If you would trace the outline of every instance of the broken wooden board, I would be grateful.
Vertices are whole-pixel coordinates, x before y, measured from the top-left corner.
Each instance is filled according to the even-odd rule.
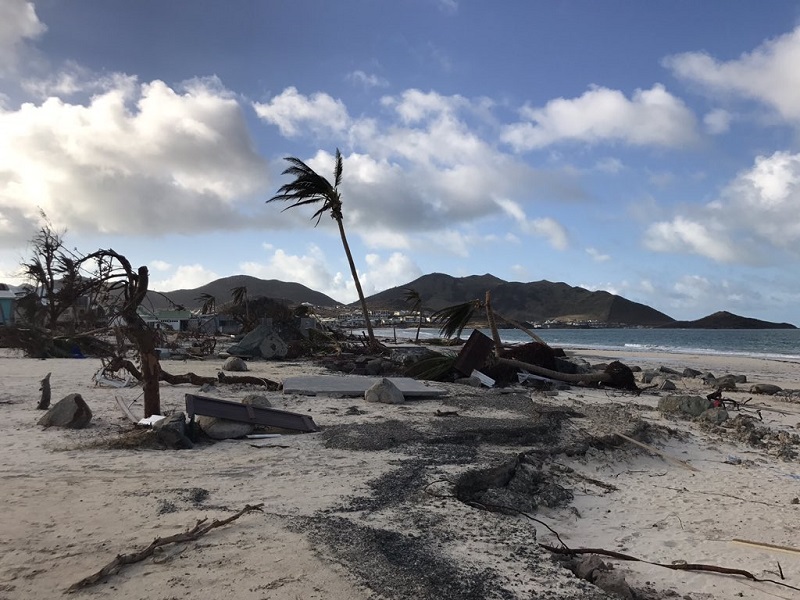
[[[283,410],[261,407],[253,405],[190,394],[185,394],[187,414],[191,420],[196,415],[202,415],[236,421],[309,433],[319,431],[318,427],[310,416]]]

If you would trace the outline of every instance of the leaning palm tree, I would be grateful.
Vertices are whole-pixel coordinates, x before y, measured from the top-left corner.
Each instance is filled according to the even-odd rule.
[[[374,334],[367,305],[344,229],[341,196],[338,189],[342,178],[342,155],[337,147],[335,158],[334,179],[333,185],[324,177],[318,174],[301,160],[295,157],[286,157],[285,160],[291,164],[282,174],[296,177],[293,181],[282,186],[276,195],[266,201],[268,203],[275,201],[284,201],[292,203],[283,210],[300,206],[322,204],[311,217],[316,219],[315,227],[319,223],[323,214],[328,213],[336,221],[358,296],[367,330],[370,348],[378,348]]]

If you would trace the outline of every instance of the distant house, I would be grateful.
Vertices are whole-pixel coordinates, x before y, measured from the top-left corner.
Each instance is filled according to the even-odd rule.
[[[17,298],[16,294],[9,285],[0,282],[0,325],[14,325],[14,320],[15,303]]]

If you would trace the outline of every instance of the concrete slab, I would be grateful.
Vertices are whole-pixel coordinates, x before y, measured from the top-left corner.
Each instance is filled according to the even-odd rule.
[[[382,378],[355,375],[335,376],[302,376],[290,377],[283,380],[283,390],[284,394],[292,393],[306,395],[350,396],[363,396],[365,392]],[[438,397],[446,395],[447,391],[426,382],[404,377],[389,377],[388,379],[398,387],[406,398],[423,397]]]

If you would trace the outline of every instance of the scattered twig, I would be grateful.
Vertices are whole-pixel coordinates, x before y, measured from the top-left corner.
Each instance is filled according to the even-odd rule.
[[[694,472],[699,472],[699,469],[698,469],[686,462],[670,456],[650,445],[646,444],[619,432],[615,432],[617,436],[622,438],[629,442],[658,455],[665,459],[667,461]]]
[[[435,416],[440,417],[459,416],[459,413],[456,411],[444,411],[436,409]]]
[[[689,490],[687,487],[679,488],[668,486],[657,486],[663,489],[667,489],[680,492],[688,492],[692,493],[731,498],[744,502],[760,504],[767,506],[775,507],[780,506],[779,504],[766,502],[764,501],[748,499],[733,495],[719,492],[709,492],[701,490]]]
[[[730,540],[734,543],[765,549],[769,549],[784,552],[795,554],[800,554],[800,548],[796,548],[788,546],[778,545],[767,543],[733,538],[735,539]]]
[[[758,578],[750,572],[742,569],[731,568],[695,563],[672,563],[668,564],[653,562],[618,552],[597,548],[585,548],[571,549],[566,547],[560,548],[539,543],[539,546],[553,553],[572,556],[586,554],[594,554],[611,557],[620,560],[640,562],[673,570],[705,572],[710,572],[744,577],[752,581],[771,583],[785,587],[793,590],[800,591],[800,587],[792,586],[783,582],[770,579]]]
[[[215,520],[210,523],[206,523],[207,519],[201,519],[189,530],[163,538],[157,538],[148,546],[142,550],[128,554],[119,554],[111,562],[95,573],[73,584],[65,592],[70,593],[94,585],[104,578],[119,571],[122,566],[139,562],[153,555],[156,549],[169,544],[181,543],[195,540],[204,535],[213,529],[229,524],[248,512],[261,511],[264,504],[248,505],[235,514],[223,520]]]

